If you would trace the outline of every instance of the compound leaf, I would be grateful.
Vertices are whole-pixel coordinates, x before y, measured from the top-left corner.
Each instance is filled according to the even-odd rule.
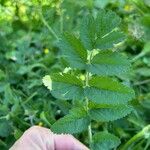
[[[101,51],[96,55],[95,55],[91,61],[91,64],[89,64],[87,70],[93,74],[102,75],[117,75],[125,72],[129,70],[131,65],[130,66],[130,62],[126,59],[126,57],[122,55],[117,52],[107,51]]]
[[[73,34],[69,33],[65,32],[67,33],[64,33],[58,44],[58,47],[61,49],[63,57],[64,58],[67,60],[70,65],[70,67],[74,68],[83,69],[85,68],[85,66],[87,59],[87,52],[83,45],[82,44],[80,40],[81,39],[76,38]]]
[[[48,87],[48,88],[51,92],[51,93],[55,98],[67,100],[68,99],[78,99],[80,100],[84,98],[84,94],[82,81],[80,79],[73,75],[65,73],[63,74],[55,73],[57,74],[54,74],[50,76],[45,76],[43,79],[43,81],[44,85]]]
[[[89,109],[91,110],[89,112],[91,119],[98,121],[103,122],[113,121],[124,117],[131,113],[132,110],[133,112],[133,108],[131,106],[125,105],[119,105],[115,106],[111,106],[103,107]]]
[[[134,97],[134,91],[130,88],[108,77],[104,76],[100,77],[92,77],[89,81],[89,88],[88,86],[85,90],[85,96],[90,100],[96,103],[101,104],[124,104],[126,103]]]
[[[119,138],[114,135],[104,131],[103,132],[99,132],[94,135],[93,138],[92,149],[95,150],[110,150],[117,147],[121,142],[120,142]]]
[[[87,117],[87,113],[84,109],[80,108],[73,108],[75,109],[71,110],[69,114],[55,122],[52,126],[51,128],[52,130],[53,131],[57,133],[68,133],[70,134],[82,132],[82,131],[87,129],[90,122],[90,120],[88,116]]]

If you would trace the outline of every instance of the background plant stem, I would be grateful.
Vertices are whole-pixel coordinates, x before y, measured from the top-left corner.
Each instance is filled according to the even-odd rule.
[[[41,12],[41,19],[43,23],[48,29],[54,37],[58,40],[59,39],[55,32],[53,30],[49,25],[43,16]]]
[[[146,138],[150,137],[150,125],[148,125],[145,127],[139,132],[135,135],[128,141],[127,142],[122,148],[119,149],[121,150],[128,150],[129,146],[132,146],[130,145],[142,138]]]
[[[55,32],[48,23],[45,19],[42,12],[42,8],[40,8],[40,12],[41,20],[43,23],[54,37],[58,40],[59,38]]]

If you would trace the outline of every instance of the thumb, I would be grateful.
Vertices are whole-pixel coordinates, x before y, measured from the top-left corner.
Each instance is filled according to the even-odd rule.
[[[54,144],[54,139],[53,134],[49,129],[37,126],[34,126],[25,131],[23,135],[21,136],[19,140],[16,141],[14,145],[9,149],[11,150],[53,150],[55,149]]]
[[[20,139],[16,141],[16,143],[9,149],[12,150],[90,150],[86,147],[71,135],[66,135],[60,134],[62,135],[56,134],[55,134],[48,129],[41,127],[37,126],[33,126],[24,133]]]

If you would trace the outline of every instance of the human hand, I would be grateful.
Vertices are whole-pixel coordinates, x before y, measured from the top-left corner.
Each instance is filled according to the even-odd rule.
[[[20,139],[16,141],[16,143],[9,149],[12,150],[89,150],[88,148],[81,143],[71,135],[63,134],[55,134],[48,129],[42,127],[36,126],[34,126],[32,127],[26,131],[25,132]]]

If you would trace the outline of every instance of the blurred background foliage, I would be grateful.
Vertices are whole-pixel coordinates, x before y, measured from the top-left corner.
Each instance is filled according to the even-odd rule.
[[[0,149],[8,149],[13,144],[15,140],[19,138],[26,129],[33,125],[49,127],[59,118],[67,113],[71,106],[70,102],[54,99],[46,88],[42,84],[42,77],[46,74],[62,71],[67,67],[67,63],[61,58],[59,50],[55,44],[63,31],[70,31],[78,35],[79,27],[82,18],[89,13],[96,15],[99,10],[104,8],[114,10],[122,19],[122,29],[126,34],[127,38],[125,42],[115,48],[119,50],[129,57],[129,59],[132,63],[133,69],[128,75],[119,77],[126,80],[126,84],[130,84],[134,87],[136,94],[136,98],[132,102],[135,107],[135,111],[126,118],[108,124],[108,128],[121,138],[123,144],[146,125],[150,123],[150,0],[29,0],[0,0]],[[149,149],[150,139],[138,141],[138,147],[133,147],[133,149],[140,150]],[[86,143],[86,133],[82,133],[78,138],[83,142]],[[94,125],[95,129],[101,130],[101,123],[95,123]]]

